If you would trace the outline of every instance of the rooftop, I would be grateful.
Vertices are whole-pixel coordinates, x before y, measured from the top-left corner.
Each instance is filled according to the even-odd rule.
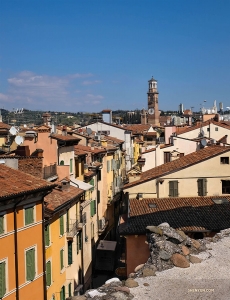
[[[214,145],[202,149],[179,158],[178,159],[161,165],[151,169],[142,173],[139,180],[129,183],[124,186],[124,189],[141,184],[141,183],[149,181],[159,177],[162,176],[172,173],[199,163],[206,160],[226,152],[230,151],[230,148],[221,146]]]
[[[188,197],[178,198],[180,197],[172,198],[152,198],[139,200],[135,199],[129,199],[129,212],[128,221],[120,225],[119,230],[120,234],[145,234],[146,230],[146,226],[152,225],[157,226],[164,222],[170,223],[172,227],[178,229],[188,232],[195,231],[218,231],[230,227],[230,196],[222,196],[220,197],[215,196],[211,197]],[[219,198],[224,199],[227,203],[217,204],[212,200]]]

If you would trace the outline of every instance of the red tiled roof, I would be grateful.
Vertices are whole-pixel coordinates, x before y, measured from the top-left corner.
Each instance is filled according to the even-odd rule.
[[[210,146],[197,151],[186,155],[178,159],[161,165],[151,169],[142,173],[140,179],[136,181],[129,183],[124,186],[124,189],[140,184],[167,174],[175,172],[206,160],[223,153],[230,151],[230,147],[216,146],[217,145],[213,146]]]
[[[75,146],[74,149],[76,155],[83,155],[89,153],[97,154],[100,153],[105,153],[106,151],[107,150],[103,147],[98,148],[94,146],[95,147],[91,147],[82,145],[80,145],[79,144]]]
[[[150,124],[130,124],[128,125],[124,125],[124,128],[128,130],[132,131],[133,134],[143,133],[144,131],[148,131],[151,126]]]
[[[52,184],[42,179],[33,176],[18,170],[13,169],[2,164],[0,164],[0,199],[8,198],[9,197],[13,197],[21,195],[28,194],[38,191],[45,190],[50,190],[56,186],[56,184]]]
[[[129,204],[129,212],[128,221],[120,226],[119,230],[120,234],[144,234],[146,231],[146,226],[152,225],[157,227],[160,223],[167,222],[174,228],[186,231],[212,231],[225,229],[230,227],[230,196],[215,196],[211,197],[200,197],[168,198],[157,198],[137,200],[138,199],[130,199]],[[223,204],[215,204],[212,199],[218,199],[216,198],[225,199],[228,201]],[[157,207],[150,208],[148,204],[155,204]]]
[[[0,123],[0,129],[10,129],[11,127],[11,126],[5,123],[1,122]]]
[[[81,140],[80,138],[72,136],[73,135],[67,135],[55,134],[51,134],[50,137],[57,140],[64,141],[75,141],[77,142]]]
[[[65,203],[78,198],[80,195],[84,193],[84,190],[81,189],[73,186],[69,186],[68,189],[63,189],[56,188],[49,194],[44,198],[47,203],[47,204],[46,208],[53,211]]]
[[[210,124],[211,124],[222,127],[222,128],[229,129],[230,131],[230,126],[225,124],[226,123],[217,122],[213,120],[208,120],[204,122],[202,122],[202,127],[206,126]],[[179,131],[178,134],[179,135],[192,131],[198,129],[200,129],[201,125],[200,123],[197,124],[190,127],[184,128]]]
[[[124,143],[124,140],[121,140],[115,137],[109,136],[105,136],[104,135],[103,140],[110,141],[112,141],[114,143],[120,144]]]

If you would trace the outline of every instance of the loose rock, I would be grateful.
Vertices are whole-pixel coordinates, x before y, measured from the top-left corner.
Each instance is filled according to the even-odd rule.
[[[157,234],[163,235],[161,234],[163,234],[162,229],[156,226],[147,226],[146,229]]]
[[[143,277],[151,276],[155,276],[155,273],[153,269],[149,268],[145,268],[143,271]]]
[[[188,248],[184,245],[182,245],[182,251],[185,256],[189,254],[190,252]]]
[[[171,259],[173,263],[176,267],[185,268],[189,267],[190,265],[189,261],[182,255],[178,253],[176,253],[172,255]]]
[[[140,269],[144,267],[144,264],[141,264],[137,266],[134,270],[134,272],[138,272]]]
[[[201,263],[202,260],[199,258],[195,256],[190,255],[189,259],[191,263],[194,263],[192,264],[197,263]]]
[[[136,287],[140,285],[136,282],[136,281],[131,278],[128,278],[125,282],[125,286],[126,286],[130,288]]]

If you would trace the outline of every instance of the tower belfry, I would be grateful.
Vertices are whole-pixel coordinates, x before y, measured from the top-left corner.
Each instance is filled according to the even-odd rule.
[[[147,82],[149,83],[149,87],[147,95],[148,95],[148,124],[157,125],[159,125],[159,117],[158,100],[158,93],[159,95],[157,88],[157,79],[156,81],[153,77]]]

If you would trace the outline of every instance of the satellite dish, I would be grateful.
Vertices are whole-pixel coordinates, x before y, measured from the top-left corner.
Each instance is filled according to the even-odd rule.
[[[17,129],[13,126],[12,126],[9,131],[11,135],[16,135],[18,133]]]
[[[92,132],[91,128],[87,128],[86,131],[88,134],[89,136]]]
[[[21,136],[16,136],[15,141],[16,144],[19,145],[23,144],[24,140],[25,139]]]
[[[207,143],[206,139],[202,139],[201,142],[201,144],[204,148],[207,144]]]
[[[148,111],[148,112],[150,115],[154,114],[154,108],[150,108]]]

